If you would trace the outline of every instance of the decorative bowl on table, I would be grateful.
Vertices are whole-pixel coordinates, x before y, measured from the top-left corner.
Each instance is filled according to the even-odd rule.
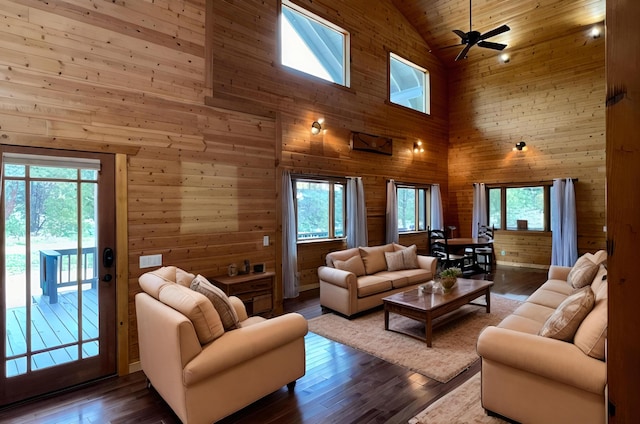
[[[453,276],[455,277],[443,277],[440,279],[440,283],[445,293],[450,292],[454,287],[457,281],[457,277]]]
[[[447,293],[453,289],[457,281],[458,276],[462,275],[461,269],[456,267],[452,267],[441,271],[439,275],[440,279],[440,284],[442,287],[444,292]]]

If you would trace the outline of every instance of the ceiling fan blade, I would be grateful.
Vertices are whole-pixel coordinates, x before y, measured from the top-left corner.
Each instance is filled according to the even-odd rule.
[[[481,47],[497,50],[502,50],[508,45],[504,44],[491,42],[484,41],[480,41],[477,45]]]
[[[453,32],[459,36],[462,40],[465,40],[467,38],[467,34],[464,32],[460,30],[453,30]]]
[[[510,30],[510,29],[507,25],[503,25],[499,27],[485,33],[480,36],[480,40],[482,40],[501,34]]]
[[[467,44],[464,48],[457,56],[455,60],[456,61],[466,58],[466,56],[468,52],[471,47],[471,45]]]

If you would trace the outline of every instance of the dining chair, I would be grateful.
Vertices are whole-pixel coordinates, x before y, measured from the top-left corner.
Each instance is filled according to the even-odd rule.
[[[473,265],[473,257],[465,254],[463,255],[453,253],[448,243],[448,239],[446,231],[442,230],[433,230],[428,227],[428,243],[430,255],[439,258],[439,268],[440,270],[452,267],[459,267],[463,273]]]
[[[494,233],[495,229],[493,225],[485,225],[478,223],[478,239],[481,240],[483,239],[492,243],[490,245],[482,247],[477,247],[474,249],[475,263],[487,274],[491,272],[492,268],[495,264],[495,256],[493,240],[494,240]]]

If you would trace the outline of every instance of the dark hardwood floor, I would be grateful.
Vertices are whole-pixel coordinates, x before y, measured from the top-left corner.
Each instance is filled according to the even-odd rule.
[[[259,400],[240,411],[224,419],[222,423],[405,423],[431,403],[458,386],[480,370],[479,361],[454,379],[444,384],[362,352],[309,332],[306,338],[307,368],[305,376],[299,380],[292,394],[283,388]],[[0,410],[0,423],[179,423],[178,419],[155,391],[147,389],[144,373],[138,372],[126,376],[111,378]],[[490,279],[494,280],[493,293],[516,299],[523,300],[546,280],[547,270],[498,266]],[[323,314],[316,291],[302,294],[299,298],[285,301],[285,312],[297,311],[309,319]],[[216,398],[212,392],[212,402]],[[484,278],[480,275],[473,278]]]

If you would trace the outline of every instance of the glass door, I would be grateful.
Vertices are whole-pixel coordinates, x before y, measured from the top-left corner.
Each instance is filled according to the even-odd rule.
[[[2,223],[3,251],[0,257],[2,268],[2,306],[1,323],[5,333],[2,339],[3,365],[0,405],[4,405],[116,373],[115,297],[114,228],[114,159],[111,155],[10,147],[2,146]]]

